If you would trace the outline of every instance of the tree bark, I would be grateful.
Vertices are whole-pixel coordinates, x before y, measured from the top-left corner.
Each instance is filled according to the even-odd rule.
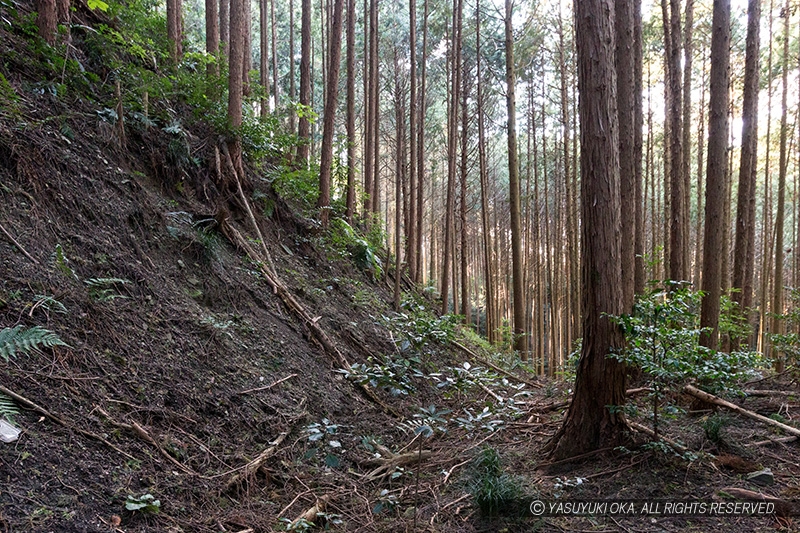
[[[745,75],[743,93],[742,126],[742,143],[738,186],[736,232],[735,239],[733,285],[738,291],[733,293],[733,300],[739,304],[741,310],[746,312],[752,305],[752,287],[754,260],[755,195],[756,191],[758,103],[759,77],[759,52],[760,0],[750,0],[748,4],[748,22],[746,44]],[[733,339],[735,346],[743,339]]]
[[[417,225],[416,209],[418,190],[416,157],[417,159],[417,96],[416,11],[416,0],[409,0],[409,32],[410,66],[409,123],[409,152],[410,158],[408,170],[410,190],[409,201],[409,224],[406,230],[407,265],[409,270],[409,275],[412,281],[418,282],[417,273],[417,263],[416,259],[417,249],[416,239],[417,235],[416,225]]]
[[[56,0],[36,0],[37,18],[37,23],[39,35],[44,41],[51,45],[55,44],[57,32],[57,9]]]
[[[425,175],[425,123],[427,108],[427,97],[426,93],[427,71],[428,17],[428,0],[424,0],[423,15],[423,40],[422,51],[421,82],[419,94],[420,105],[418,122],[417,161],[417,171],[416,175],[418,192],[417,199],[417,213],[416,218],[417,222],[415,242],[418,249],[416,253],[416,269],[418,276],[417,282],[423,282],[422,245],[424,214],[423,206]]]
[[[230,0],[219,0],[219,13],[220,35],[220,46],[225,58],[229,58],[230,38]]]
[[[616,21],[615,25],[616,41],[617,107],[618,111],[619,137],[620,189],[621,213],[635,213],[636,205],[636,172],[635,167],[636,163],[634,139],[635,110],[634,77],[635,72],[634,43],[634,5],[628,0],[615,0]],[[632,312],[634,300],[635,278],[635,235],[636,225],[634,219],[633,224],[628,221],[623,223],[621,229],[621,263],[623,312],[628,313]]]
[[[514,57],[514,40],[512,18],[512,0],[505,0],[505,46],[506,56],[505,60],[507,123],[507,137],[510,199],[511,233],[512,246],[513,322],[514,348],[523,360],[527,359],[525,312],[525,302],[523,286],[521,237],[520,198],[519,165],[517,150],[516,117],[516,104],[515,89],[516,79]]]
[[[220,33],[219,14],[217,4],[217,0],[205,0],[206,42],[206,51],[208,55],[213,57],[214,61],[208,64],[207,74],[211,80],[220,74],[219,65],[220,59],[219,55],[220,39]]]
[[[641,0],[636,0],[634,8],[634,151],[635,199],[634,280],[634,294],[643,294],[646,281],[644,257],[645,252],[644,215],[644,197],[642,189],[643,171],[642,173],[643,159],[643,48]]]
[[[182,56],[181,0],[166,0],[167,22],[167,30],[170,49],[170,58],[173,65],[177,65]]]
[[[614,5],[613,0],[583,0],[576,3],[576,39],[578,58],[578,76],[581,149],[582,263],[583,346],[577,372],[574,396],[563,425],[549,445],[553,458],[557,460],[621,443],[626,426],[622,412],[608,406],[622,406],[625,402],[625,380],[624,365],[607,357],[610,351],[621,347],[623,342],[622,332],[607,316],[622,313],[620,253],[621,241],[619,230],[621,224],[616,95]]]
[[[355,0],[347,0],[347,37],[346,82],[347,115],[346,120],[347,144],[347,165],[346,216],[348,223],[352,224],[356,208],[355,171],[355,156],[356,140],[355,117],[355,24],[356,17],[355,8]]]
[[[242,77],[244,53],[245,9],[245,0],[230,0],[230,41],[229,64],[228,126],[233,135],[228,141],[228,148],[234,168],[239,175],[244,179],[242,156],[241,131],[242,121],[242,104],[243,90]]]
[[[684,204],[684,182],[682,174],[683,157],[682,152],[683,148],[682,127],[681,61],[680,0],[670,0],[670,35],[669,62],[670,66],[668,70],[670,99],[668,110],[670,117],[669,165],[670,173],[670,218],[669,275],[670,279],[677,281],[686,279],[686,273],[684,251],[684,227],[686,223],[686,212]]]
[[[700,341],[703,346],[716,349],[719,338],[719,323],[722,269],[724,204],[726,197],[729,90],[730,4],[730,0],[715,0],[713,10],[711,52],[711,64],[709,98],[709,129],[707,163],[705,222],[702,289],[704,293],[701,306],[701,327],[711,329],[701,335]]]
[[[307,112],[311,105],[311,17],[312,11],[311,0],[301,0],[301,50],[300,73],[300,105],[303,106],[303,111],[299,119],[298,128],[299,143],[297,151],[298,164],[304,166],[308,165],[310,136],[310,125]]]
[[[269,95],[270,91],[269,84],[270,83],[269,76],[268,60],[269,56],[268,21],[267,4],[268,0],[259,0],[259,23],[260,33],[259,37],[260,51],[259,69],[260,79],[260,83],[263,93],[260,104],[261,108],[261,117],[266,118],[269,114]]]
[[[317,206],[320,210],[320,217],[323,227],[327,227],[329,220],[329,214],[331,198],[331,173],[333,162],[333,148],[335,117],[338,105],[338,86],[341,57],[341,39],[343,20],[342,22],[344,0],[335,0],[332,25],[331,29],[329,57],[330,63],[328,68],[327,87],[325,94],[325,101],[323,123],[323,133],[319,180],[319,194]]]

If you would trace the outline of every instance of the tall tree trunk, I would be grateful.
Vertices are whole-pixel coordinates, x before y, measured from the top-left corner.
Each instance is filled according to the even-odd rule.
[[[294,39],[294,0],[289,0],[289,61],[290,67],[289,76],[290,80],[289,93],[289,99],[292,106],[295,104],[296,92],[296,82],[294,48],[295,44]],[[295,134],[297,130],[297,119],[295,110],[289,111],[289,124],[291,133]]]
[[[759,81],[759,52],[760,0],[750,0],[748,4],[748,25],[747,29],[745,71],[743,94],[741,156],[739,173],[734,261],[733,287],[739,291],[733,292],[733,300],[747,313],[752,304],[752,287],[754,259],[755,196],[756,192],[758,99]],[[738,346],[738,342],[745,339],[734,339],[734,344]]]
[[[705,205],[705,223],[702,289],[704,293],[701,306],[701,327],[711,329],[701,335],[700,341],[703,346],[716,349],[719,338],[719,323],[724,232],[724,205],[726,194],[729,89],[730,10],[730,0],[715,0],[713,10],[711,50],[711,65],[709,97],[709,122],[708,155]]]
[[[489,216],[487,155],[486,150],[485,119],[483,89],[483,73],[481,69],[481,15],[480,0],[476,1],[476,69],[477,93],[478,143],[479,171],[481,191],[481,214],[483,238],[483,250],[485,270],[486,336],[490,343],[494,344],[496,340],[495,330],[497,326],[494,319],[495,311],[495,291],[493,279],[494,266],[492,260],[491,230]]]
[[[511,235],[512,244],[513,322],[514,348],[524,361],[527,357],[527,353],[525,333],[526,328],[525,319],[525,306],[523,286],[521,237],[519,165],[517,150],[515,85],[516,79],[514,57],[514,42],[512,12],[513,0],[505,0],[505,47],[506,55],[505,60],[507,123],[507,135],[510,199]]]
[[[409,224],[406,230],[407,236],[407,264],[412,282],[418,282],[416,253],[418,253],[416,240],[417,236],[417,214],[416,210],[418,191],[416,158],[417,158],[417,79],[416,28],[416,0],[409,0],[409,34],[410,62],[409,127],[409,153],[410,157],[408,170],[410,190],[409,201],[410,205],[409,214]]]
[[[759,323],[758,348],[766,357],[770,357],[771,344],[767,340],[767,313],[770,296],[770,265],[772,257],[771,247],[773,242],[770,236],[772,210],[771,205],[772,190],[771,183],[771,113],[768,113],[766,123],[765,149],[764,194],[762,217],[762,225],[761,240],[762,244],[761,257],[760,301],[759,306]],[[771,73],[773,66],[772,60],[773,48],[773,15],[774,1],[770,0],[768,15],[768,35],[767,72]],[[770,76],[767,86],[767,109],[772,109],[772,80]]]
[[[273,97],[275,104],[275,109],[278,109],[279,105],[279,78],[277,52],[277,30],[276,25],[277,23],[275,13],[275,0],[269,0],[270,6],[271,28],[272,59],[273,79]]]
[[[448,153],[447,190],[445,214],[444,242],[442,272],[442,314],[448,314],[452,263],[453,258],[452,253],[454,233],[454,213],[456,170],[456,161],[458,130],[458,109],[460,101],[459,94],[460,90],[461,42],[462,0],[454,0],[451,44],[450,51],[451,79],[450,102],[448,116]]]
[[[167,31],[170,50],[170,59],[173,65],[177,65],[180,62],[182,55],[181,0],[167,0],[166,4],[167,18]],[[53,28],[55,31],[55,1],[53,0]],[[40,20],[42,15],[40,11]]]
[[[682,104],[682,152],[681,175],[683,182],[682,190],[683,196],[682,206],[683,210],[683,223],[682,227],[683,233],[683,248],[682,253],[684,265],[684,280],[691,280],[690,242],[691,198],[691,168],[692,152],[691,147],[692,123],[691,119],[692,103],[691,93],[692,89],[693,30],[694,0],[686,0],[684,35],[684,66]]]
[[[469,294],[467,248],[467,187],[469,124],[468,106],[469,90],[469,80],[466,72],[462,72],[461,109],[461,129],[460,180],[460,201],[459,208],[460,230],[460,243],[461,247],[460,264],[461,306],[460,313],[463,317],[464,324],[469,325],[471,321],[471,308]],[[465,66],[462,70],[466,71]]]
[[[634,136],[635,112],[634,76],[635,72],[634,41],[634,5],[628,0],[615,0],[616,21],[615,25],[616,37],[616,56],[618,125],[619,139],[620,187],[621,213],[635,213],[636,206],[635,183],[636,178]],[[621,224],[621,263],[623,312],[628,313],[632,312],[634,300],[635,256],[635,234],[636,226],[635,219],[633,225],[629,222]]]
[[[244,27],[244,42],[243,51],[244,55],[243,62],[242,78],[243,84],[243,94],[246,96],[250,94],[250,83],[249,74],[253,67],[252,56],[252,14],[251,16],[252,6],[250,1],[246,0],[244,3],[245,22]]]
[[[611,410],[607,406],[622,406],[625,401],[625,379],[624,366],[607,355],[623,345],[622,331],[607,317],[622,313],[622,307],[619,228],[621,223],[616,99],[614,6],[613,0],[583,0],[576,3],[576,39],[578,58],[579,109],[581,128],[582,269],[583,299],[583,347],[577,370],[574,396],[563,425],[548,446],[556,460],[596,450],[604,446],[620,444],[626,426],[621,410]]]
[[[422,242],[424,215],[423,207],[425,168],[425,123],[427,108],[427,99],[426,90],[428,27],[428,0],[424,0],[423,15],[423,38],[422,55],[421,84],[419,94],[420,103],[419,108],[417,143],[416,148],[418,152],[416,156],[417,169],[416,176],[418,193],[416,206],[417,212],[416,218],[417,222],[415,242],[418,249],[415,255],[416,259],[416,270],[418,277],[415,281],[422,282]]]
[[[642,189],[643,141],[643,48],[641,0],[635,0],[634,9],[634,131],[635,214],[634,263],[634,294],[643,294],[646,280],[644,257],[645,252],[644,215],[644,197]]]
[[[260,49],[259,67],[260,83],[263,93],[261,100],[261,117],[265,119],[269,114],[269,95],[270,91],[269,84],[269,70],[268,66],[269,50],[268,19],[268,0],[259,0],[259,13],[260,33],[259,37]]]
[[[405,170],[405,96],[400,84],[400,69],[397,51],[395,47],[394,54],[395,100],[396,144],[395,165],[395,262],[393,302],[395,311],[399,313],[401,304],[400,291],[402,272],[402,229],[401,216],[403,209],[401,195],[401,184],[404,178]]]
[[[355,172],[355,156],[356,140],[355,117],[355,24],[356,17],[355,8],[355,0],[347,0],[347,37],[346,82],[347,115],[346,120],[347,144],[347,178],[346,201],[346,220],[352,225],[356,207]]]
[[[229,56],[230,40],[230,0],[219,0],[219,12],[220,34],[220,47],[226,60]]]
[[[240,130],[242,125],[242,103],[243,91],[242,76],[244,55],[245,11],[245,0],[230,0],[230,21],[229,25],[230,31],[229,69],[228,126],[233,133],[228,142],[228,147],[234,167],[239,174],[243,168],[241,136]]]
[[[320,210],[320,217],[323,227],[327,227],[329,221],[331,196],[331,173],[333,162],[333,149],[335,117],[338,105],[338,97],[339,75],[341,59],[341,43],[343,8],[344,0],[335,0],[330,38],[329,63],[327,81],[328,85],[325,94],[325,101],[323,121],[323,133],[319,180],[319,194],[317,206]]]
[[[212,79],[220,74],[219,65],[220,59],[219,55],[220,39],[220,32],[219,15],[217,7],[217,0],[205,0],[206,43],[206,50],[207,54],[213,57],[215,61],[208,63],[207,72],[208,77]]]
[[[684,202],[684,182],[682,174],[683,154],[681,91],[681,29],[680,0],[670,0],[670,36],[669,61],[670,67],[668,71],[669,79],[670,104],[668,110],[670,117],[670,153],[669,157],[670,181],[670,257],[669,261],[670,269],[670,278],[677,281],[686,279],[686,273],[684,251],[684,228],[686,224]]]
[[[784,333],[785,326],[782,315],[784,311],[784,230],[785,208],[785,191],[788,160],[787,148],[788,126],[788,65],[791,9],[789,0],[786,0],[781,15],[784,19],[784,31],[783,54],[781,62],[782,84],[781,119],[779,137],[780,148],[779,159],[778,192],[775,225],[775,255],[772,304],[772,322],[771,333],[775,335]],[[784,355],[773,348],[773,358],[775,371],[781,373],[784,369]]]
[[[703,56],[701,80],[701,95],[699,108],[700,110],[697,138],[698,153],[697,158],[697,172],[696,191],[697,217],[695,228],[695,269],[693,278],[695,286],[701,286],[702,246],[703,217],[699,216],[703,211],[703,180],[705,133],[705,112],[707,59],[706,48],[704,45],[702,57]]]
[[[310,124],[307,111],[311,105],[311,17],[312,11],[311,0],[301,0],[301,51],[300,74],[300,105],[303,106],[303,111],[299,119],[298,131],[299,143],[297,151],[298,164],[304,167],[308,165],[310,136]]]

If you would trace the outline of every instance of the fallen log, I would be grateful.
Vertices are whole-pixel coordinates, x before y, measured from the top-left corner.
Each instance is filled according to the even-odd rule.
[[[765,502],[774,504],[775,513],[777,516],[786,517],[800,513],[797,504],[783,499],[753,491],[734,487],[723,487],[717,491],[719,493],[731,496],[735,498],[744,500]]]
[[[652,438],[656,438],[664,442],[674,449],[677,452],[682,454],[688,451],[686,447],[662,435],[656,435],[655,431],[650,428],[632,421],[628,421],[628,425],[633,429],[639,432],[646,434]]]
[[[379,466],[364,476],[365,481],[375,481],[390,475],[395,472],[396,468],[405,466],[429,459],[432,455],[431,450],[423,450],[397,454],[389,452],[389,456],[379,460]]]
[[[759,414],[743,408],[709,393],[702,391],[691,385],[686,385],[682,391],[702,401],[724,407],[744,416],[771,426],[781,429],[787,433],[794,436],[800,437],[800,429],[795,428]]]

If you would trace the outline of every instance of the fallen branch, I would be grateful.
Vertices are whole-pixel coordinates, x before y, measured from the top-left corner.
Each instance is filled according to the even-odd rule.
[[[800,437],[800,429],[795,428],[759,414],[748,410],[741,407],[716,396],[700,390],[691,385],[686,385],[682,391],[702,401],[724,407],[744,416],[761,422],[768,425],[779,428],[791,435]]]
[[[250,221],[260,238],[265,255],[269,264],[265,263],[242,235],[225,219],[218,221],[223,234],[256,262],[264,277],[289,310],[299,318],[310,331],[313,337],[340,368],[350,368],[350,365],[327,334],[291,293],[278,277],[275,271],[264,240],[246,197],[241,190],[241,182],[231,162],[231,168],[239,190],[241,198],[248,212]],[[368,398],[380,406],[388,413],[398,418],[403,418],[398,412],[386,404],[365,384],[359,385]],[[223,143],[223,151],[226,155],[226,159],[230,160],[227,149]]]
[[[253,477],[256,473],[278,449],[289,433],[285,432],[279,435],[271,444],[268,448],[261,452],[258,457],[246,464],[242,470],[231,478],[226,485],[225,490],[230,490],[240,483],[249,478]]]
[[[305,521],[307,523],[314,523],[320,513],[324,512],[327,505],[333,497],[330,493],[318,499],[315,504],[305,511],[287,526],[287,530],[293,530]]]
[[[775,497],[750,490],[733,487],[724,487],[718,490],[718,493],[726,494],[735,498],[752,501],[757,501],[771,503],[775,504],[775,515],[785,517],[797,514],[800,510],[795,503]]]
[[[499,373],[519,382],[523,383],[535,388],[541,388],[543,384],[534,382],[521,377],[501,368],[487,360],[480,357],[467,347],[456,341],[452,341],[452,344],[464,352],[478,362],[487,366],[488,366]]]
[[[267,386],[250,389],[243,391],[239,392],[238,394],[242,395],[251,393],[270,389],[292,378],[297,377],[297,374],[292,374],[275,382],[274,382]]]
[[[656,435],[655,431],[650,428],[632,421],[628,421],[628,425],[633,429],[641,433],[646,434],[652,438],[656,438],[666,443],[676,451],[682,454],[688,451],[686,447],[662,435]]]
[[[775,396],[800,396],[797,392],[793,391],[769,390],[744,390],[743,392],[748,396],[754,397]]]
[[[429,459],[432,455],[431,450],[425,450],[409,452],[397,455],[387,451],[382,450],[385,455],[388,452],[388,457],[378,460],[379,466],[364,476],[365,481],[376,481],[392,474],[397,468],[423,461]]]
[[[131,460],[136,461],[137,459],[119,448],[101,436],[92,432],[75,427],[69,424],[58,416],[54,415],[42,407],[23,396],[1,385],[0,386],[0,391],[15,400],[27,406],[33,410],[57,423],[65,428],[76,431],[81,434],[88,437],[101,442],[122,455]]]
[[[184,465],[164,450],[150,435],[144,428],[134,421],[130,424],[119,422],[113,419],[110,414],[100,407],[96,405],[96,410],[108,420],[113,425],[120,428],[128,430],[132,432],[145,442],[156,448],[159,454],[185,473],[192,475],[199,475],[190,468]]]
[[[761,446],[771,444],[782,444],[796,441],[800,437],[796,436],[788,436],[790,437],[773,438],[769,438],[769,437],[765,440],[749,444],[748,446]]]
[[[19,242],[0,224],[0,229],[21,252],[29,259],[35,264],[40,264],[38,260],[31,256]]]

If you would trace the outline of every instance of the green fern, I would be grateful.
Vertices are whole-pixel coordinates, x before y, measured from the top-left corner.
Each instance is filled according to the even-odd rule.
[[[12,399],[5,395],[0,392],[0,418],[4,417],[9,420],[10,420],[12,416],[19,414],[19,411],[16,406]]]
[[[7,361],[18,353],[28,353],[36,350],[41,347],[50,348],[56,346],[68,346],[53,332],[39,326],[35,326],[27,329],[22,325],[18,325],[13,328],[5,328],[0,331],[0,356]]]
[[[114,292],[116,286],[130,283],[130,280],[119,278],[91,278],[83,281],[88,287],[90,296],[95,299],[101,301],[109,301],[118,298],[126,298],[128,297]]]

